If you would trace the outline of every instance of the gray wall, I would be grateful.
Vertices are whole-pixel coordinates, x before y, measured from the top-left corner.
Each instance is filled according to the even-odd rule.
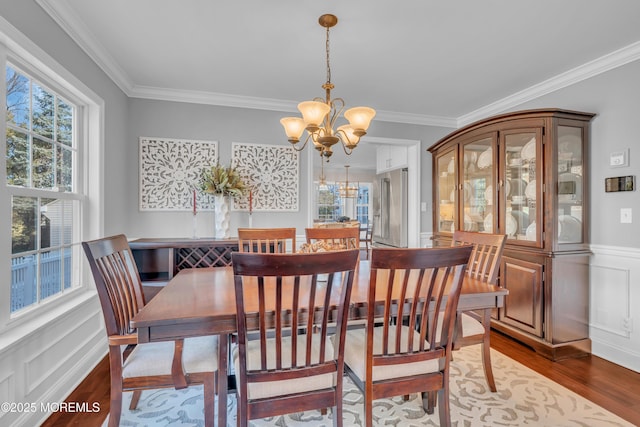
[[[636,175],[636,186],[640,175],[640,81],[640,61],[636,61],[544,96],[514,109],[553,107],[596,113],[591,126],[591,138],[590,157],[591,177],[590,182],[591,244],[640,248],[640,198],[638,190],[631,192],[605,193],[604,179],[610,177]],[[630,148],[630,166],[621,168],[609,167],[609,154],[621,150]],[[620,224],[620,208],[632,208],[634,218],[631,224]]]
[[[166,213],[142,214],[137,210],[137,137],[142,136],[156,136],[220,140],[222,160],[229,159],[231,141],[279,144],[285,144],[279,121],[282,113],[135,99],[129,100],[99,68],[53,21],[33,0],[0,2],[0,14],[105,100],[105,235],[124,231],[134,236],[163,235],[168,224],[181,223],[181,218]],[[640,199],[637,193],[604,193],[604,177],[639,174],[640,166],[638,136],[640,132],[637,125],[640,114],[640,62],[636,61],[518,106],[512,110],[542,107],[560,107],[597,113],[592,125],[591,167],[591,212],[592,216],[591,241],[596,244],[632,247],[639,247]],[[421,230],[431,232],[431,158],[425,149],[452,129],[374,121],[369,132],[370,136],[390,138],[418,139],[422,141],[422,178],[421,201],[429,203],[429,209],[421,214]],[[269,219],[256,217],[256,223],[291,224],[301,227],[306,223],[307,182],[303,173],[300,188],[300,212]],[[630,148],[630,167],[613,169],[608,166],[609,152]],[[622,207],[634,209],[636,220],[631,224],[619,224],[620,211]],[[301,156],[301,172],[308,168],[306,156]],[[170,232],[175,235],[184,234],[189,226]]]
[[[11,402],[61,402],[107,353],[107,345],[99,302],[87,275],[86,287],[69,294],[65,298],[52,301],[30,313],[26,313],[6,324],[8,314],[3,311],[0,332],[0,400]],[[123,209],[122,195],[130,184],[126,176],[118,172],[125,162],[127,153],[124,147],[127,141],[128,99],[122,92],[99,68],[55,23],[33,0],[8,0],[0,2],[0,15],[105,101],[103,134],[105,142],[104,164],[107,178],[104,189],[105,234],[113,233],[126,223],[127,212]],[[2,414],[1,425],[39,425],[49,415],[42,412]],[[7,231],[2,233],[2,246],[0,250],[2,298],[7,300],[9,286],[6,267],[9,263],[10,237],[5,239]],[[2,195],[0,227],[9,231],[10,216],[5,191]]]
[[[289,113],[140,99],[131,99],[129,103],[128,136],[122,155],[126,160],[118,173],[127,176],[126,181],[137,185],[128,185],[119,202],[126,213],[127,220],[120,224],[121,230],[131,237],[190,237],[192,233],[191,213],[185,212],[141,212],[138,208],[138,137],[160,137],[218,141],[221,164],[229,164],[231,156],[231,146],[233,142],[288,145],[279,119]],[[431,203],[431,156],[425,149],[452,130],[447,128],[397,124],[377,121],[369,129],[368,135],[376,137],[421,140],[422,174],[421,200]],[[265,227],[294,226],[301,232],[307,225],[309,198],[307,173],[309,166],[308,147],[300,155],[299,212],[286,213],[254,212],[253,217],[253,227]],[[213,231],[213,212],[199,212],[198,217],[198,236],[211,236]],[[233,236],[235,228],[249,225],[246,213],[232,211],[230,229]],[[431,210],[422,213],[421,231],[431,231]],[[351,156],[358,156],[358,150],[367,148],[358,148]]]
[[[104,100],[105,108],[104,121],[105,149],[105,173],[104,202],[105,234],[115,234],[127,220],[126,212],[122,208],[122,195],[130,184],[125,175],[118,172],[126,161],[127,152],[124,148],[127,142],[128,98],[84,52],[42,9],[34,0],[22,0],[18,1],[0,1],[0,16],[3,17],[45,51]]]

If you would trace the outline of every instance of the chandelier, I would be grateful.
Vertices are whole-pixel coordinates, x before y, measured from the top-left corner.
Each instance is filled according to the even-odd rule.
[[[337,119],[343,112],[345,105],[343,98],[331,99],[331,91],[334,87],[331,81],[329,46],[329,29],[338,23],[337,17],[331,14],[325,14],[320,17],[318,21],[321,26],[326,28],[326,67],[327,77],[326,82],[322,86],[326,94],[326,99],[320,98],[315,98],[311,101],[305,101],[298,104],[298,108],[302,114],[303,118],[295,117],[285,117],[280,120],[289,141],[297,151],[303,150],[310,139],[323,158],[329,159],[333,152],[331,147],[340,141],[346,154],[350,155],[362,136],[365,135],[371,121],[376,113],[374,109],[367,107],[355,107],[344,111],[344,117],[350,122],[334,129]],[[298,146],[301,137],[306,129],[307,137],[302,145]]]
[[[345,165],[346,173],[346,178],[345,182],[340,184],[338,190],[340,198],[356,198],[358,195],[359,185],[354,186],[349,184],[349,176],[348,172],[350,165]]]

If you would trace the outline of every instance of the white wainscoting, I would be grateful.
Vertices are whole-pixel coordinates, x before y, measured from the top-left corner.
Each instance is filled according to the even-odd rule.
[[[25,334],[12,342],[10,346],[0,349],[0,402],[35,404],[38,410],[34,412],[27,411],[6,413],[0,410],[0,425],[16,427],[39,425],[51,414],[40,412],[41,405],[61,403],[91,371],[95,366],[107,353],[106,337],[101,309],[96,294],[57,316],[38,329]]]
[[[590,337],[592,341],[592,353],[598,356],[640,373],[640,303],[640,248],[615,247],[598,245],[591,245],[593,254],[590,261]]]

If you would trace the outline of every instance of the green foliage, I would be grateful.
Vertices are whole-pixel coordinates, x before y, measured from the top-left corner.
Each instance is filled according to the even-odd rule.
[[[58,189],[66,191],[73,191],[73,137],[74,107],[58,96],[33,80],[7,65],[6,70],[6,185],[42,189]],[[36,231],[40,226],[40,244],[47,237],[46,219],[43,215],[39,224],[37,218],[37,203],[45,203],[36,197],[12,196],[12,254],[36,250]]]
[[[203,169],[201,176],[200,186],[202,192],[215,195],[222,195],[236,197],[242,195],[247,189],[236,169],[230,166],[227,167],[217,164],[209,169]]]

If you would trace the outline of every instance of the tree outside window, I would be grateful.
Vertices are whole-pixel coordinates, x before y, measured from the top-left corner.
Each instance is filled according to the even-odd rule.
[[[6,68],[6,181],[11,197],[12,218],[11,229],[12,240],[11,299],[11,313],[40,302],[48,297],[58,294],[71,287],[72,264],[71,260],[75,211],[79,208],[79,195],[74,192],[74,161],[76,154],[74,143],[74,120],[75,108],[56,93],[9,64]]]

